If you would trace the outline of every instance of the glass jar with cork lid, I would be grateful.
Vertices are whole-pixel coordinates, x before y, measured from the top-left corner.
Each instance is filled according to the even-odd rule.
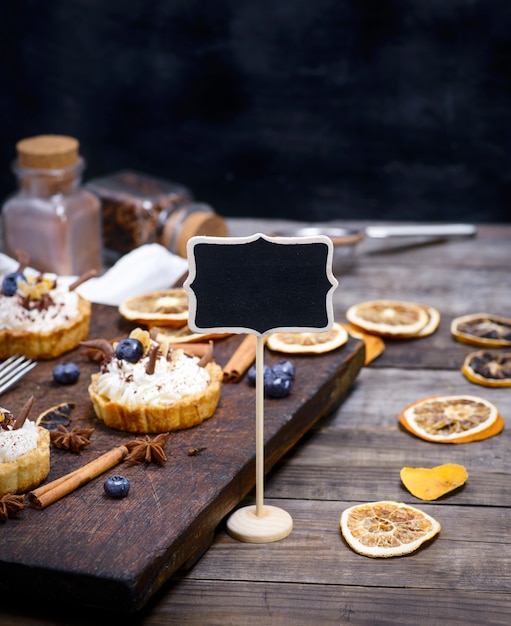
[[[192,190],[181,184],[134,170],[122,170],[89,181],[86,186],[101,200],[102,225],[104,254],[108,262],[113,262],[121,256],[142,245],[157,243],[162,245],[175,254],[186,258],[186,245],[189,238],[196,235],[219,236],[228,236],[228,229],[225,220],[208,204],[194,201]]]
[[[18,180],[18,191],[8,198],[2,208],[2,221],[5,253],[13,258],[17,258],[17,250],[24,250],[30,256],[30,265],[39,271],[55,273],[61,275],[80,275],[90,270],[102,271],[102,244],[100,203],[97,197],[80,184],[86,161],[79,155],[79,141],[73,137],[62,135],[39,135],[20,140],[16,145],[17,159],[12,168]]]

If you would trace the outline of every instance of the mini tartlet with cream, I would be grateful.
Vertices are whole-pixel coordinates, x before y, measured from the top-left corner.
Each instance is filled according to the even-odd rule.
[[[153,340],[148,331],[136,328],[128,338],[113,345],[104,339],[82,342],[84,346],[102,351],[104,357],[100,366],[100,371],[92,375],[88,390],[96,416],[111,428],[136,433],[160,433],[184,429],[200,424],[214,414],[219,401],[223,370],[214,361],[189,355],[181,348],[170,348]]]
[[[91,313],[91,303],[83,298],[75,291],[75,287],[89,277],[83,277],[70,286],[63,284],[56,275],[47,273],[37,273],[22,269],[17,272],[13,272],[0,278],[1,289],[0,298],[0,360],[16,354],[22,354],[31,359],[48,359],[55,358],[75,348],[88,336]]]
[[[9,410],[0,407],[0,497],[10,494],[26,492],[38,486],[48,475],[50,468],[50,435],[48,431],[27,418],[32,402],[32,397],[25,405],[19,415],[15,418]]]

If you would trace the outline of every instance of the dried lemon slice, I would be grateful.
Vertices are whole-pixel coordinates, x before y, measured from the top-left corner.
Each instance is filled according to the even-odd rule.
[[[496,353],[485,350],[480,350],[467,355],[462,366],[461,370],[467,379],[474,383],[488,387],[511,387],[511,353]]]
[[[352,305],[346,312],[346,317],[350,323],[370,333],[391,337],[401,338],[418,336],[421,331],[430,322],[430,317],[425,307],[417,303],[391,300],[374,300]]]
[[[354,551],[365,556],[386,558],[408,554],[416,550],[424,543],[440,532],[441,527],[439,522],[419,509],[406,504],[393,501],[381,501],[356,505],[343,511],[340,522],[341,533],[346,541]]]
[[[498,316],[486,313],[476,313],[455,318],[451,324],[451,333],[456,340],[466,344],[483,347],[502,347],[511,346],[511,319]]]
[[[442,443],[464,443],[489,437],[501,431],[503,427],[503,420],[494,404],[478,396],[466,395],[456,395],[454,396],[433,396],[419,400],[405,408],[399,415],[399,421],[406,429],[422,439]]]
[[[166,290],[156,291],[149,293],[132,297],[124,301],[119,307],[119,312],[125,319],[150,326],[172,326],[176,327],[183,326],[188,321],[188,296],[185,288],[175,288]]]
[[[277,332],[269,335],[266,344],[269,349],[280,352],[289,353],[307,354],[314,353],[324,353],[340,347],[348,341],[348,334],[345,328],[338,323],[334,323],[329,331],[317,332]]]

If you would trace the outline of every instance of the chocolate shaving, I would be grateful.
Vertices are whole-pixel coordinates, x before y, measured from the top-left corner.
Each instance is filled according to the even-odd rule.
[[[12,430],[15,419],[11,411],[0,406],[0,430]]]
[[[102,353],[106,359],[113,358],[115,354],[114,349],[110,342],[103,338],[98,339],[79,342],[82,346],[96,350]]]
[[[69,291],[73,291],[74,290],[83,283],[97,275],[97,270],[91,269],[83,274],[79,277],[78,277],[76,281],[69,285]]]
[[[0,521],[4,522],[8,519],[16,516],[19,512],[25,508],[24,499],[24,495],[14,495],[9,493],[0,498]]]
[[[37,311],[41,312],[46,310],[50,308],[54,302],[52,296],[48,293],[44,293],[40,294],[36,291],[31,291],[29,294],[20,298],[20,303],[22,307],[29,311]]]
[[[159,345],[155,345],[151,347],[148,357],[148,359],[145,370],[148,375],[154,374],[155,370],[156,363],[158,355]]]
[[[85,428],[83,429],[75,428],[69,432],[66,427],[59,423],[58,429],[50,432],[50,440],[57,448],[79,453],[81,449],[90,444],[90,438],[95,429],[93,428]]]
[[[156,436],[152,441],[148,435],[143,437],[134,439],[126,444],[129,453],[125,460],[136,464],[149,463],[153,462],[161,466],[168,459],[164,451],[164,447],[169,437],[169,433],[163,433]]]
[[[28,400],[26,401],[18,415],[15,419],[13,425],[13,430],[21,428],[26,420],[29,414],[32,407],[34,401],[34,397],[30,396]]]

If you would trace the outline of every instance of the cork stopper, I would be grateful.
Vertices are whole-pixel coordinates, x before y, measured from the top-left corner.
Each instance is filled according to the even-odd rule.
[[[20,140],[16,145],[18,159],[18,164],[22,167],[33,169],[64,169],[75,165],[79,159],[79,141],[73,137],[61,135],[40,135]]]
[[[187,253],[186,247],[188,241],[191,237],[199,235],[210,236],[228,236],[228,231],[227,226],[223,218],[211,211],[206,211],[196,210],[189,213],[189,207],[183,207],[172,215],[165,225],[161,240],[163,245],[180,256],[186,259]]]
[[[219,237],[228,235],[228,231],[227,226],[223,218],[216,214],[207,212],[197,211],[187,216],[183,223],[177,238],[176,249],[177,254],[183,258],[187,258],[187,251],[186,247],[188,241],[191,237],[200,235],[207,236],[214,236]]]

